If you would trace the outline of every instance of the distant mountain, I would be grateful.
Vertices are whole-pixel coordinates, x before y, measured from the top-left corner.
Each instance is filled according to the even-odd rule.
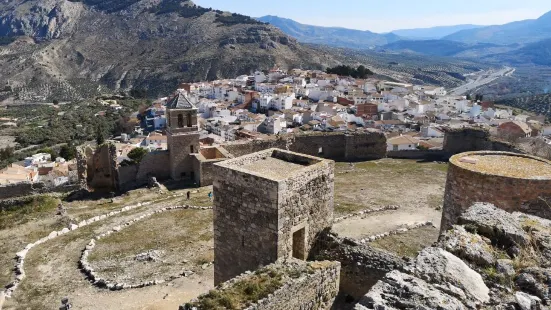
[[[551,12],[549,12],[535,20],[527,20],[510,23],[502,25],[490,26],[474,29],[460,31],[445,37],[442,39],[469,43],[486,43],[503,44],[518,43],[522,44],[535,42],[549,38],[551,38]]]
[[[551,39],[544,40],[529,44],[517,50],[512,51],[505,53],[493,55],[487,58],[495,60],[502,62],[506,62],[513,65],[526,64],[540,65],[547,66],[551,66]]]
[[[397,35],[405,38],[416,39],[440,39],[444,37],[463,30],[475,29],[483,27],[479,25],[465,24],[461,25],[445,26],[440,26],[428,28],[406,29],[395,30],[391,32]]]
[[[405,52],[412,52],[432,56],[447,56],[476,57],[493,54],[507,52],[519,47],[516,45],[505,46],[486,43],[481,43],[471,44],[454,41],[444,40],[404,40],[395,42],[382,46],[382,49]]]
[[[260,21],[268,23],[280,29],[285,33],[295,38],[300,42],[305,43],[320,44],[338,47],[359,48],[370,48],[383,45],[400,40],[401,38],[394,34],[379,34],[368,31],[355,30],[337,27],[326,27],[307,25],[299,23],[293,20],[274,16],[264,16],[256,19]]]

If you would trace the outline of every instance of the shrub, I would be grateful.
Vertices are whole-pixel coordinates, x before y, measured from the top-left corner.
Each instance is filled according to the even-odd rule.
[[[146,149],[142,148],[135,148],[128,153],[128,157],[134,161],[135,163],[139,164],[143,158],[147,155],[148,151]]]

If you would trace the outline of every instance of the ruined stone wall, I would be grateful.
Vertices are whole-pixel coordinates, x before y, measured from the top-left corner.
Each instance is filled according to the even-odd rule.
[[[309,260],[324,260],[339,261],[341,265],[340,294],[348,295],[358,300],[368,292],[378,281],[384,277],[386,273],[396,269],[401,270],[405,263],[402,259],[394,255],[379,249],[363,244],[359,244],[355,240],[337,237],[339,236],[327,230],[317,236],[315,245],[310,254]]]
[[[355,161],[377,159],[384,157],[386,153],[387,143],[386,145],[387,140],[383,133],[372,132],[369,134],[364,134],[356,133],[345,135],[345,159],[348,161]]]
[[[46,185],[41,182],[35,183],[25,182],[20,183],[12,184],[0,186],[0,199],[7,199],[11,198],[24,196],[38,194],[47,191]]]
[[[86,154],[85,150],[81,147],[78,147],[76,153],[77,174],[78,182],[82,189],[88,190],[88,180],[87,182],[88,176],[87,177],[88,167],[88,163]]]
[[[330,310],[338,293],[340,273],[340,264],[337,262],[304,262],[293,260],[289,262],[278,263],[268,266],[259,272],[239,276],[222,285],[222,287],[217,289],[220,292],[231,289],[235,285],[245,283],[253,277],[270,272],[282,275],[282,279],[281,286],[266,298],[258,301],[251,305],[242,309],[251,310],[287,310],[291,309],[312,310]],[[196,306],[198,310],[202,309],[197,301],[189,304],[180,306],[180,310],[189,310]],[[201,295],[198,299],[202,299]]]
[[[97,190],[107,190],[111,191],[116,189],[119,183],[118,179],[117,164],[117,153],[115,145],[111,143],[106,143],[98,148],[92,155],[87,154],[87,166],[88,164],[87,175],[88,185]]]
[[[118,171],[120,184],[119,182],[119,190],[124,191],[128,191],[133,189],[137,187],[139,185],[136,181],[136,177],[138,170],[138,166],[136,165],[130,165],[126,166],[119,166]]]
[[[449,159],[449,154],[442,150],[424,150],[426,151],[418,150],[404,150],[400,151],[387,151],[387,158],[402,159],[423,159],[440,161],[444,161]]]
[[[465,152],[476,151],[504,151],[520,153],[513,145],[506,142],[496,140],[491,137],[489,131],[481,128],[470,128],[452,129],[447,129],[444,138],[443,150],[451,156],[452,155]]]
[[[514,178],[465,169],[456,165],[461,156],[466,156],[470,153],[464,153],[451,158],[448,171],[441,228],[442,232],[448,229],[457,222],[457,220],[461,214],[476,202],[489,202],[504,210],[511,212],[518,211],[543,217],[551,218],[549,212],[541,213],[542,209],[540,205],[542,198],[551,197],[551,180],[545,179]],[[545,160],[527,155],[517,155],[543,161]],[[481,152],[484,154],[493,154],[498,152]]]
[[[136,178],[139,182],[144,184],[148,182],[149,177],[156,177],[159,181],[166,180],[170,178],[170,174],[169,155],[168,151],[155,151],[149,153],[144,157],[140,163]]]
[[[278,211],[277,207],[278,183],[253,175],[243,173],[221,166],[217,166],[213,184],[214,202],[214,239],[215,273],[214,278],[215,284],[221,283],[249,270],[255,270],[260,267],[273,263],[277,260],[277,231]]]
[[[140,163],[136,165],[122,166],[118,167],[119,185],[119,189],[123,191],[148,184],[149,178],[154,176],[159,181],[170,179],[170,174],[169,155],[168,151],[155,151],[147,154],[143,158]]]
[[[386,138],[381,132],[377,131],[348,133],[340,132],[327,133],[323,132],[314,132],[294,134],[280,136],[271,140],[256,140],[244,142],[234,142],[223,145],[231,154],[237,157],[257,152],[271,148],[277,148],[314,156],[341,161],[349,161],[379,159],[386,157]]]
[[[200,161],[199,164],[199,172],[195,174],[197,184],[201,186],[209,186],[213,184],[214,180],[214,176],[216,168],[214,165],[219,162],[223,161],[228,159],[218,159],[216,160],[212,160]]]

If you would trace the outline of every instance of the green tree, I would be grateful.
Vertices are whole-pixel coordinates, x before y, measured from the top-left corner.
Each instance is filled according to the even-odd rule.
[[[129,152],[127,156],[135,162],[135,163],[139,164],[143,158],[147,155],[148,152],[149,151],[143,148],[135,148]]]
[[[8,147],[0,150],[0,161],[6,160],[11,158],[14,154],[14,150],[12,147]]]
[[[103,144],[105,142],[105,138],[101,124],[97,126],[96,131],[96,142],[98,146]]]
[[[59,156],[67,160],[71,160],[75,158],[76,156],[76,149],[77,148],[66,145],[65,145],[61,147],[59,154]]]

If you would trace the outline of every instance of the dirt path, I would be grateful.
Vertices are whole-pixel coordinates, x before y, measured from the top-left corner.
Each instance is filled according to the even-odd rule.
[[[334,225],[333,228],[340,236],[357,239],[394,230],[406,225],[421,222],[431,221],[439,228],[441,217],[441,212],[433,208],[420,206],[411,206],[409,207],[402,207],[395,211],[388,211],[371,214],[364,218],[357,217],[344,220]]]

